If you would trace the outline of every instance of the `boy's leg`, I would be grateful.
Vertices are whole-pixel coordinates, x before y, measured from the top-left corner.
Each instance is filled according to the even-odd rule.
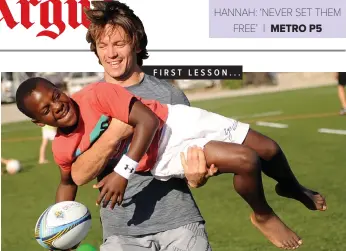
[[[268,176],[274,179],[278,182],[276,189],[277,193],[282,196],[296,199],[304,204],[308,208],[312,210],[321,210],[323,211],[327,209],[326,202],[324,198],[320,194],[305,187],[300,184],[292,171],[284,153],[276,142],[260,133],[250,129],[243,143],[246,146],[254,150],[260,157],[262,161],[262,171]]]
[[[170,107],[170,115],[166,123],[170,125],[171,128],[175,128],[178,133],[173,130],[172,137],[179,137],[184,136],[183,145],[196,145],[202,147],[210,140],[215,140],[245,145],[255,151],[262,161],[262,169],[265,174],[278,181],[279,185],[277,185],[276,189],[279,195],[296,199],[300,201],[309,208],[315,210],[326,210],[326,204],[325,199],[318,193],[308,189],[300,185],[293,173],[283,152],[276,142],[265,136],[253,130],[249,129],[249,125],[208,111],[193,107],[179,106]],[[168,170],[176,168],[180,165],[180,158],[175,160],[170,165],[166,165]],[[182,150],[186,155],[186,146]],[[237,159],[233,158],[233,163],[237,163]],[[181,123],[182,120],[189,123]]]
[[[158,233],[154,237],[157,243],[159,243],[160,251],[212,251],[208,239],[204,224],[200,222],[194,222],[196,223],[191,223],[181,227],[174,229]]]
[[[262,183],[261,174],[260,160],[257,154],[249,148],[241,145],[217,141],[210,141],[205,145],[204,149],[207,165],[215,164],[218,168],[220,173],[234,173],[234,188],[250,206],[254,212],[251,216],[252,223],[276,246],[287,249],[292,249],[298,247],[301,243],[300,238],[281,221],[268,204],[265,197]]]

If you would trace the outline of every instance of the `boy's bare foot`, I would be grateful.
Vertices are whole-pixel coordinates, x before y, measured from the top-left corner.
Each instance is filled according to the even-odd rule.
[[[302,243],[302,241],[299,236],[295,233],[282,222],[278,216],[273,213],[265,216],[259,215],[252,213],[250,217],[252,224],[258,229],[276,246],[283,249],[295,249],[299,247]]]
[[[275,188],[277,194],[281,196],[294,199],[301,202],[303,204],[309,209],[312,210],[317,210],[324,211],[328,208],[327,207],[325,199],[322,195],[317,192],[308,189],[302,186],[300,186],[297,188],[287,187],[287,188],[283,186],[278,183]]]
[[[47,160],[41,160],[40,159],[39,164],[46,164],[50,162]]]

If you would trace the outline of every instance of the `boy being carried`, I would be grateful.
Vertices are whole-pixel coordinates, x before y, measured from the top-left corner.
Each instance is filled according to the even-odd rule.
[[[89,148],[107,128],[110,120],[114,118],[134,127],[134,133],[131,137],[121,142],[118,149],[113,158],[120,159],[112,175],[112,186],[117,188],[115,193],[107,193],[107,187],[103,187],[100,196],[104,197],[107,202],[111,199],[111,207],[122,202],[128,180],[134,172],[151,172],[156,179],[167,180],[173,177],[184,178],[184,170],[181,164],[180,153],[187,151],[188,147],[196,145],[202,147],[209,167],[215,165],[220,173],[234,173],[234,188],[243,199],[249,204],[253,211],[250,217],[253,224],[276,246],[286,249],[293,249],[299,247],[302,243],[301,239],[281,221],[268,204],[265,197],[262,183],[260,161],[258,156],[253,150],[241,145],[249,131],[249,125],[197,108],[180,105],[165,105],[153,100],[144,100],[133,95],[121,86],[107,83],[98,83],[90,84],[70,98],[49,81],[42,78],[31,78],[22,83],[17,91],[16,100],[19,110],[31,118],[33,122],[40,126],[49,125],[58,128],[57,134],[53,142],[53,152],[55,160],[63,171],[70,172],[72,164],[78,156]],[[235,146],[242,150],[246,164],[240,165],[229,160]]]

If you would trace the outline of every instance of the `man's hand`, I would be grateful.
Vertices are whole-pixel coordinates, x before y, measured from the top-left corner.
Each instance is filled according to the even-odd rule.
[[[128,183],[128,180],[117,173],[116,172],[112,172],[95,185],[92,187],[97,189],[102,187],[101,191],[96,202],[97,205],[100,205],[101,202],[104,197],[103,206],[104,207],[108,206],[109,200],[111,200],[111,206],[110,204],[111,209],[114,209],[115,204],[121,205],[125,191],[126,188]]]
[[[204,153],[202,148],[196,146],[188,148],[187,157],[187,161],[186,161],[184,153],[180,153],[181,161],[185,174],[189,186],[195,188],[202,186],[207,182],[208,178],[214,175],[218,170],[213,163],[208,169],[207,167]]]

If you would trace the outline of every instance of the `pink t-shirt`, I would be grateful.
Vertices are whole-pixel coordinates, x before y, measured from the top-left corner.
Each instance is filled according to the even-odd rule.
[[[77,128],[71,133],[67,135],[58,130],[52,146],[54,158],[57,164],[65,171],[70,171],[72,164],[78,156],[88,149],[101,135],[107,129],[112,118],[115,118],[128,124],[130,103],[135,97],[148,107],[157,115],[160,120],[160,126],[147,152],[140,161],[136,171],[147,171],[153,168],[157,158],[161,130],[168,116],[168,109],[166,105],[162,104],[155,100],[145,100],[132,94],[122,87],[116,84],[104,83],[96,83],[90,84],[78,92],[72,95],[72,99],[79,105],[80,114]],[[124,140],[118,144],[118,148],[114,154],[113,159],[120,159],[121,156],[126,153],[131,142],[131,137]]]

